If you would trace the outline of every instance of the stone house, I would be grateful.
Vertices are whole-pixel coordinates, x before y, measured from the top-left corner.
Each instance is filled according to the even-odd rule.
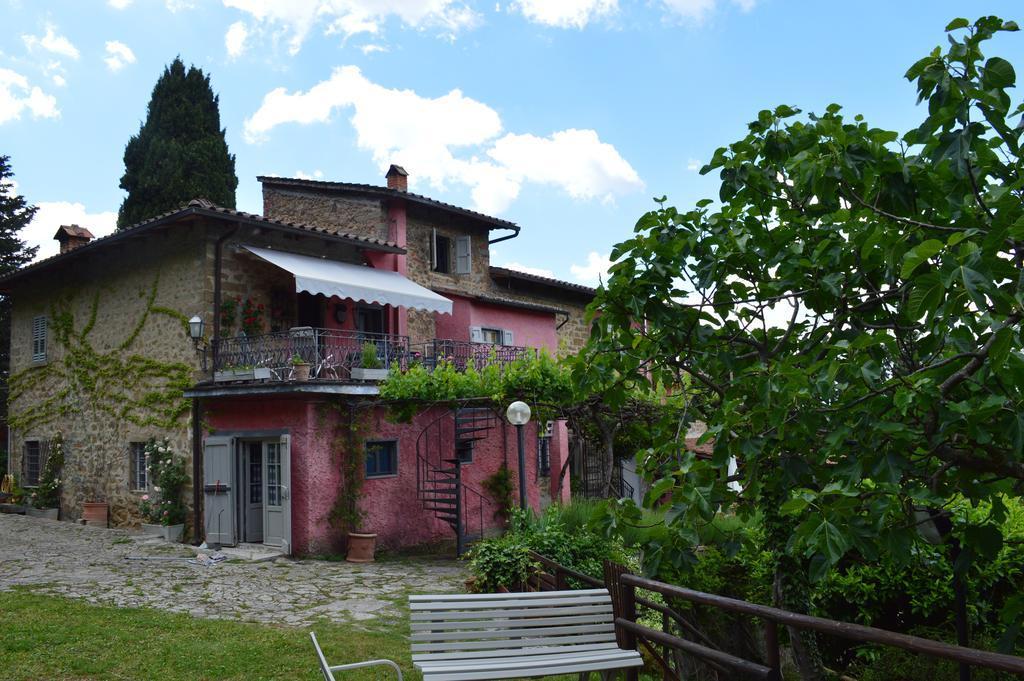
[[[514,429],[491,412],[433,408],[418,415],[411,424],[392,424],[377,399],[377,381],[365,378],[361,358],[366,346],[387,369],[404,370],[414,361],[430,367],[443,358],[459,367],[509,361],[541,349],[554,353],[576,351],[586,338],[584,310],[594,291],[578,285],[489,266],[489,245],[519,235],[515,224],[408,192],[406,171],[392,165],[386,187],[263,177],[264,216],[224,209],[201,200],[98,240],[76,225],[60,229],[61,253],[0,279],[0,291],[12,299],[9,466],[24,487],[35,483],[53,437],[64,438],[63,518],[78,519],[84,501],[107,501],[114,525],[135,524],[139,499],[148,489],[143,445],[150,437],[166,437],[189,464],[190,536],[226,544],[263,543],[293,554],[333,551],[341,537],[328,520],[342,486],[345,444],[358,440],[366,450],[365,483],[358,503],[380,543],[395,547],[454,537],[463,540],[494,526],[493,504],[481,484],[505,462],[516,473],[517,449]],[[527,496],[532,507],[567,497],[569,481],[557,475],[568,454],[566,425],[558,422],[527,425]],[[191,339],[188,320],[203,321],[204,338]]]

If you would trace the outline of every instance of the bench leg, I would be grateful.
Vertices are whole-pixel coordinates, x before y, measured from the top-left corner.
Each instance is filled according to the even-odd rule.
[[[590,673],[588,672],[580,672],[579,674],[578,681],[589,681]]]

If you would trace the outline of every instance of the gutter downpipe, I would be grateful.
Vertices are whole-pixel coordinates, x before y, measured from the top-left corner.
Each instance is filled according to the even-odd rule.
[[[570,316],[568,312],[561,311],[557,311],[554,313],[556,317],[562,315],[565,317],[556,327],[556,331],[559,330],[569,322]]]
[[[490,246],[491,245],[504,241],[509,240],[515,238],[519,235],[521,229],[518,225],[514,227],[506,228],[507,229],[512,229],[515,231],[511,234],[487,241]]]
[[[193,495],[193,513],[194,542],[196,546],[202,543],[201,537],[205,535],[202,510],[203,494],[203,454],[201,420],[202,411],[201,398],[193,397],[192,403]],[[219,313],[222,294],[221,282],[223,243],[236,233],[240,226],[237,224],[220,236],[215,243],[214,266],[213,318],[212,363],[211,369],[217,365],[217,351],[220,332],[220,317]]]

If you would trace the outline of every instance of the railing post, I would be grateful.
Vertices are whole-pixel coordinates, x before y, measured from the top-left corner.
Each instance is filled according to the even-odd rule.
[[[637,619],[636,604],[636,597],[635,586],[628,584],[623,584],[620,578],[618,583],[620,594],[621,617],[635,623]],[[638,650],[636,634],[628,630],[623,632],[623,642],[626,649]],[[638,672],[636,667],[631,667],[626,672],[626,677],[627,681],[638,681]]]
[[[457,556],[462,556],[464,549],[464,525],[462,515],[462,497],[463,495],[461,477],[461,464],[456,454],[455,469],[455,508],[456,522],[457,544]]]
[[[780,653],[778,631],[778,626],[776,622],[772,620],[764,620],[764,635],[766,654],[766,665],[781,675],[781,668]]]

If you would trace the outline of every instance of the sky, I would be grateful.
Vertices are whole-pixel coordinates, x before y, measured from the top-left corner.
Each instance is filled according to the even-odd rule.
[[[112,231],[124,192],[119,188],[125,143],[139,130],[155,80],[176,56],[206,72],[220,99],[221,120],[239,179],[237,208],[262,213],[259,174],[383,185],[387,165],[397,162],[410,172],[410,190],[515,222],[523,227],[519,238],[493,246],[491,263],[594,286],[606,270],[612,246],[629,237],[637,220],[662,196],[681,209],[717,195],[717,178],[697,172],[717,148],[742,138],[760,110],[786,104],[816,112],[835,102],[876,126],[905,132],[921,118],[913,87],[902,75],[912,63],[946,40],[942,29],[954,17],[992,14],[1024,22],[1020,0],[861,0],[854,2],[795,0],[0,0],[0,155],[10,155],[17,191],[40,210],[22,238],[40,246],[40,258],[57,252],[52,236],[60,224],[78,223],[100,236]],[[996,38],[988,49],[1024,69],[1023,32]]]

